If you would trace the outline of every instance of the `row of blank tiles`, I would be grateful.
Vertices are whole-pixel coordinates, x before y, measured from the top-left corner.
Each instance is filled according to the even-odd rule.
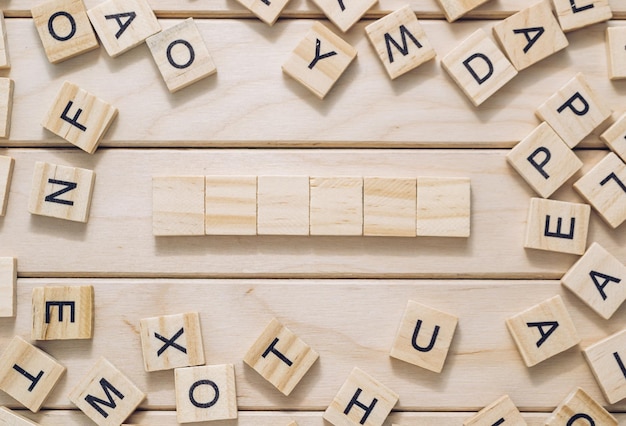
[[[384,236],[413,237],[417,236],[470,237],[470,179],[454,177],[430,177],[408,178],[364,177],[254,176],[154,176],[153,181],[153,235],[158,236],[212,235],[309,235],[332,236]]]

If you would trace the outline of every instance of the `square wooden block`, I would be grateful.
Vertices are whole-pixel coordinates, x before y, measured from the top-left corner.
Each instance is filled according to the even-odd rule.
[[[5,216],[9,196],[13,170],[15,161],[12,157],[4,156],[0,156],[0,217]]]
[[[354,177],[310,177],[310,235],[339,236],[363,236],[363,179]]]
[[[256,235],[257,213],[257,176],[207,176],[205,187],[205,234],[210,235]]]
[[[498,425],[517,426],[525,426],[527,425],[520,412],[507,394],[484,408],[472,417],[463,422],[463,426],[494,426]]]
[[[237,419],[238,413],[234,367],[231,363],[223,365],[216,365],[181,368],[175,369],[176,409],[178,423],[188,423],[232,419]]]
[[[95,173],[91,170],[47,163],[37,162],[34,171],[32,188],[30,196],[28,209],[31,214],[46,216],[85,223],[88,221],[95,178]]]
[[[552,12],[549,0],[543,0],[499,22],[493,26],[494,35],[515,68],[520,71],[561,50],[568,46],[568,41]]]
[[[524,247],[536,249],[582,255],[585,252],[590,214],[590,206],[586,204],[573,203],[560,201],[532,198],[530,203]]]
[[[470,237],[471,200],[470,178],[429,177],[417,177],[417,205],[416,236],[455,237]]]
[[[392,357],[426,369],[437,373],[441,373],[459,319],[455,316],[418,303],[413,301],[409,301],[404,314],[390,354]]]
[[[560,404],[546,422],[546,426],[575,425],[578,420],[584,424],[610,426],[618,426],[617,420],[601,405],[590,396],[582,388],[577,388]]]
[[[329,406],[324,413],[323,418],[335,426],[355,426],[359,425],[376,426],[382,426],[386,419],[397,402],[399,398],[397,394],[363,371],[355,367],[350,374]]]
[[[343,40],[319,22],[315,22],[311,29],[296,47],[282,66],[282,71],[299,82],[321,99],[323,99],[357,55],[357,50]]]
[[[312,0],[324,13],[328,19],[332,22],[343,32],[347,31],[371,8],[379,1],[377,0],[366,0],[358,2],[347,0]]]
[[[205,176],[154,176],[152,180],[153,190],[153,236],[194,236],[205,235]]]
[[[0,138],[9,138],[10,134],[11,121],[13,100],[14,82],[12,79],[6,78],[0,78]]]
[[[142,43],[149,37],[161,31],[161,27],[154,13],[146,0],[108,0],[88,10],[87,14],[107,53],[112,57],[116,57]]]
[[[369,25],[365,29],[368,37],[384,66],[390,78],[394,79],[436,57],[436,53],[411,7],[407,5],[391,13]]]
[[[364,236],[381,236],[412,237],[416,236],[416,207],[417,194],[415,178],[387,178],[365,177],[364,181],[363,200],[363,220]]]
[[[7,36],[6,25],[4,17],[4,13],[0,10],[0,69],[10,69],[11,65],[8,47],[8,41]]]
[[[94,291],[92,286],[65,286],[61,287],[38,287],[33,289],[32,298],[32,330],[31,337],[35,340],[57,340],[80,339],[91,339],[93,331],[94,307]]]
[[[4,426],[38,426],[39,424],[32,421],[5,407],[0,407],[0,423]]]
[[[203,365],[205,360],[199,315],[196,311],[187,313],[140,319],[140,333],[144,364],[144,368],[148,372],[172,369],[182,367]]]
[[[576,30],[597,23],[606,21],[612,18],[612,12],[610,7],[609,0],[552,0],[553,2],[555,11],[562,29],[566,32]]]
[[[193,19],[189,18],[180,23],[148,38],[146,42],[169,91],[173,93],[201,80],[216,73],[217,69],[202,36]]]
[[[0,257],[0,317],[15,317],[17,308],[16,296],[17,274],[17,259],[10,257]]]
[[[89,20],[84,4],[82,0],[50,0],[39,4],[31,9],[32,18],[42,42],[48,60],[52,63],[58,63],[97,48],[99,45],[94,31]]]
[[[604,395],[609,403],[614,404],[626,398],[626,349],[626,330],[622,330],[594,344],[583,350],[583,354],[593,373]]]
[[[63,85],[52,105],[41,123],[43,127],[83,150],[91,154],[95,152],[102,138],[116,117],[118,112],[116,108],[86,91],[76,85],[66,81]]]
[[[126,420],[145,398],[145,394],[140,390],[121,372],[105,358],[100,358],[91,370],[75,387],[69,395],[69,400],[93,421],[100,426],[118,426]]]
[[[441,61],[442,66],[475,106],[479,106],[517,75],[517,71],[484,30],[479,29],[444,57]]]
[[[290,0],[238,0],[238,2],[249,10],[262,21],[271,26],[275,23],[282,11],[289,1]]]
[[[617,154],[622,160],[626,162],[626,114],[622,114],[617,121],[601,134],[601,138],[611,150]]]
[[[560,296],[557,295],[526,310],[506,320],[506,324],[526,365],[531,367],[576,345],[580,342],[577,331],[565,306]]]
[[[606,39],[607,61],[608,75],[611,80],[626,79],[626,27],[609,27],[606,31]]]
[[[257,191],[257,235],[309,235],[309,176],[259,176]]]
[[[273,319],[250,348],[244,358],[244,362],[252,368],[285,395],[289,395],[319,357],[318,353],[277,320]]]
[[[66,369],[52,357],[16,335],[4,350],[0,360],[0,389],[10,395],[20,403],[33,412],[38,411]]]
[[[537,116],[549,124],[570,148],[573,148],[611,115],[611,111],[595,94],[587,83],[583,75],[579,73],[538,108],[536,112]]]
[[[583,166],[582,162],[546,122],[542,123],[510,151],[506,158],[509,163],[541,197],[548,198],[577,172]]]
[[[626,166],[618,156],[611,152],[606,156],[595,166],[574,184],[574,187],[583,198],[592,205],[600,215],[612,228],[616,228],[626,220]]]
[[[490,0],[437,0],[443,11],[446,18],[449,22],[453,22],[477,7],[485,3]]]

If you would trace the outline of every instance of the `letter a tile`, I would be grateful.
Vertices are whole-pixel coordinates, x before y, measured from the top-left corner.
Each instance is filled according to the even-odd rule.
[[[0,156],[0,217],[5,216],[8,202],[10,186],[11,186],[12,176],[14,165],[14,159],[10,157],[6,156]]]
[[[484,408],[475,415],[464,422],[462,426],[494,426],[498,425],[515,426],[525,426],[527,425],[520,412],[507,394]]]
[[[557,426],[570,425],[574,426],[579,419],[582,424],[609,426],[618,426],[618,422],[607,410],[590,396],[582,388],[578,388],[573,392],[560,404],[549,418],[545,424],[547,426]]]
[[[38,287],[33,289],[32,298],[32,339],[40,340],[91,339],[93,326],[94,296],[93,286],[66,286],[64,287]]]
[[[609,403],[613,404],[619,402],[626,397],[626,330],[622,330],[594,344],[583,350],[583,354],[593,373],[604,395]]]
[[[597,23],[606,21],[612,18],[612,11],[608,0],[552,0],[553,2],[555,11],[562,29],[566,32],[575,30]]]
[[[517,75],[516,70],[483,29],[479,29],[442,59],[441,64],[455,82],[462,90],[475,106],[479,106]]]
[[[0,407],[0,424],[4,426],[39,426],[39,423],[36,423],[28,419],[5,407]]]
[[[333,86],[357,55],[357,50],[343,40],[319,22],[315,22],[311,29],[290,55],[282,67],[282,71],[306,87],[322,100]]]
[[[580,342],[577,331],[560,296],[555,296],[524,311],[506,320],[507,326],[526,365],[531,367],[572,347]]]
[[[15,258],[9,257],[0,257],[0,318],[5,317],[14,317],[16,314],[16,293],[17,271],[17,262]]]
[[[302,378],[319,357],[318,353],[275,319],[273,319],[248,351],[243,361],[256,371],[285,395],[289,395]]]

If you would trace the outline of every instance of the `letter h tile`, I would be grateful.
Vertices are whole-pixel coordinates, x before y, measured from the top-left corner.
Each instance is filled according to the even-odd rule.
[[[94,303],[94,291],[92,286],[67,286],[65,287],[39,287],[33,289],[32,298],[32,338],[36,340],[92,339]]]

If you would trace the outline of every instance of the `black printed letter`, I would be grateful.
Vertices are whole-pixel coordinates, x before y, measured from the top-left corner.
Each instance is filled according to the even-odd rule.
[[[575,422],[580,419],[583,419],[589,422],[589,426],[595,426],[596,424],[592,417],[591,417],[587,414],[581,413],[577,413],[570,418],[567,423],[566,426],[574,426]]]
[[[101,404],[109,408],[115,409],[117,406],[110,392],[111,392],[120,399],[124,399],[124,395],[112,385],[104,378],[103,378],[98,382],[104,391],[107,398],[107,401],[99,398],[92,395],[87,395],[84,400],[88,403],[105,418],[108,418],[108,413],[101,408],[98,404]]]
[[[66,41],[70,39],[75,35],[76,31],[76,23],[73,17],[68,13],[63,11],[59,11],[51,15],[48,21],[48,30],[53,38],[59,41]],[[62,16],[67,18],[70,24],[70,32],[66,36],[62,36],[58,35],[54,29],[54,21],[58,16]]]
[[[167,48],[166,54],[169,64],[178,69],[183,69],[188,67],[194,62],[195,58],[195,52],[193,48],[190,43],[182,39],[178,39],[171,42]],[[177,44],[181,44],[187,48],[189,52],[189,60],[183,64],[179,64],[175,62],[172,56],[172,50]]]
[[[62,113],[60,118],[81,130],[82,131],[86,131],[86,127],[77,122],[83,110],[79,108],[73,118],[68,117],[67,114],[74,103],[70,100]]]
[[[536,346],[539,348],[556,329],[558,328],[559,324],[557,321],[547,321],[543,322],[531,322],[527,323],[527,327],[536,327],[541,335],[541,338],[536,342]],[[543,328],[543,327],[550,327],[546,333]]]
[[[463,61],[463,64],[467,69],[475,80],[480,85],[490,78],[494,71],[493,65],[489,58],[485,55],[481,53],[476,53]],[[478,75],[474,69],[469,63],[477,59],[481,59],[487,64],[488,70],[486,74],[482,77],[478,76]]]
[[[335,51],[331,51],[327,53],[323,54],[320,55],[321,45],[321,41],[318,39],[316,39],[316,51],[314,59],[311,62],[308,66],[309,69],[313,69],[319,60],[327,58],[335,55],[338,53]]]
[[[74,202],[70,200],[65,200],[57,198],[57,197],[70,191],[77,187],[77,183],[58,180],[50,178],[47,183],[62,185],[66,187],[47,196],[43,199],[47,202],[51,202],[66,205],[73,206]]]
[[[626,186],[617,176],[613,171],[609,175],[600,182],[600,185],[603,186],[607,183],[612,179],[616,182],[619,187],[625,192],[626,192]]]
[[[157,352],[158,357],[170,346],[186,354],[187,352],[186,348],[174,342],[184,333],[184,327],[181,327],[175,334],[171,339],[168,339],[156,332],[154,334],[155,337],[165,343]]]
[[[531,155],[526,158],[531,164],[545,179],[549,178],[548,173],[542,168],[551,160],[551,155],[550,151],[546,148],[542,146],[536,149]],[[535,162],[535,157],[541,153],[545,154],[545,158],[539,163]]]
[[[408,36],[411,41],[418,47],[416,48],[422,48],[422,46],[416,38],[412,34],[403,24],[399,26],[400,31],[402,46],[397,42],[393,39],[389,33],[385,33],[384,36],[385,41],[388,55],[390,63],[394,63],[393,53],[392,55],[391,45],[395,46],[400,52],[405,57],[409,52],[406,37]]]
[[[577,92],[569,98],[566,102],[557,109],[557,112],[560,113],[568,107],[575,115],[582,116],[586,114],[589,110],[589,105],[587,102],[579,92]],[[576,109],[574,106],[574,102],[578,99],[582,103],[583,109]]]
[[[189,397],[190,401],[195,407],[202,408],[209,408],[217,403],[220,395],[219,390],[217,384],[210,380],[204,379],[205,380],[200,380],[193,383],[189,390]],[[195,389],[202,385],[207,385],[212,387],[214,391],[215,395],[212,401],[204,403],[199,402],[195,399],[194,394]]]
[[[433,348],[437,338],[439,330],[441,326],[435,325],[433,333],[431,337],[430,343],[425,347],[420,347],[417,343],[417,338],[422,324],[422,320],[418,320],[413,334],[412,343],[413,348],[421,352],[429,352]]]
[[[571,10],[572,8],[573,13],[576,13],[584,11],[590,9],[594,7],[594,4],[589,4],[581,7],[577,7],[576,2],[576,0],[570,0]]]
[[[262,355],[263,359],[264,357],[265,359],[270,352],[274,354],[282,361],[290,367],[292,366],[293,362],[287,358],[284,354],[275,349],[275,345],[279,342],[279,338],[275,338],[268,348],[266,349]]]
[[[524,47],[523,52],[526,54],[534,44],[545,31],[544,27],[532,27],[530,28],[516,29],[512,31],[516,34],[524,34],[528,44]],[[529,36],[529,33],[537,33],[532,37]]]
[[[361,388],[357,388],[357,390],[346,408],[343,413],[346,415],[348,415],[352,407],[355,405],[366,411],[359,423],[362,425],[364,425],[379,399],[374,398],[371,404],[367,406],[357,400],[363,390]]]
[[[59,310],[58,311],[58,321],[61,322],[63,321],[63,310],[64,306],[70,306],[70,322],[73,323],[75,322],[75,301],[46,301],[45,306],[46,310],[45,315],[45,321],[47,324],[50,323],[50,315],[52,306],[57,306]]]
[[[116,39],[119,39],[124,32],[129,26],[136,17],[136,13],[131,11],[132,12],[127,12],[123,13],[107,15],[105,17],[106,20],[114,19],[117,23],[120,28],[115,35]],[[122,18],[127,18],[124,22]]]
[[[560,217],[557,218],[557,223],[556,232],[549,232],[550,226],[550,220],[551,216],[546,214],[546,219],[544,232],[544,236],[551,237],[567,239],[574,239],[575,222],[575,218],[570,218],[570,230],[568,234],[561,233],[562,222],[562,218]]]
[[[603,300],[607,300],[607,295],[605,294],[604,289],[608,284],[610,282],[620,283],[621,279],[592,270],[591,270],[589,274],[601,295]],[[602,284],[599,284],[598,277],[604,280]]]
[[[32,375],[16,364],[14,364],[13,369],[15,370],[31,381],[31,385],[29,386],[28,391],[31,392],[35,387],[39,381],[42,377],[44,373],[43,371],[40,371],[36,377]]]

